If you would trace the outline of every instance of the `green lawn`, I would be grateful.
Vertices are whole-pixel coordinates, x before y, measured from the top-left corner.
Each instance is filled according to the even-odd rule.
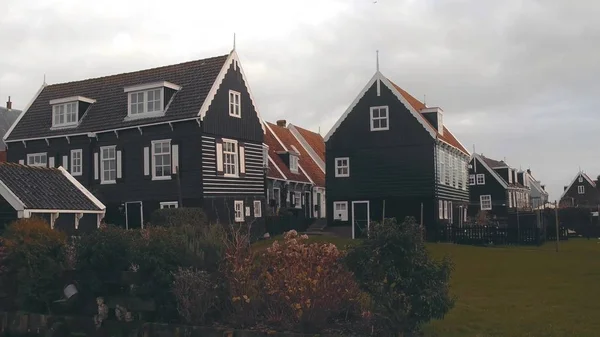
[[[508,247],[504,248],[463,246],[450,244],[427,244],[434,258],[450,255],[455,264],[452,280],[452,292],[457,298],[456,307],[442,320],[433,322],[425,327],[425,336],[430,337],[537,336],[600,336],[600,240],[572,239],[567,242],[561,242],[559,254],[555,252],[554,242],[541,247]],[[312,242],[332,242],[342,248],[351,240],[321,236],[310,236]],[[257,243],[254,247],[262,249],[274,239]]]

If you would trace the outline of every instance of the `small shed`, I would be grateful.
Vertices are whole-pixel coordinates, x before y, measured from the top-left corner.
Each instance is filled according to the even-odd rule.
[[[18,218],[28,218],[34,215],[39,216],[47,220],[52,228],[58,228],[72,235],[79,230],[87,231],[98,227],[105,214],[106,208],[101,202],[66,170],[62,167],[52,168],[29,166],[13,163],[0,163],[0,223],[4,226]]]

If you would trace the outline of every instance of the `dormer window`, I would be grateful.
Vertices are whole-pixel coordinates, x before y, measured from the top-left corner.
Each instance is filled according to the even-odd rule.
[[[51,100],[50,104],[52,107],[52,128],[58,128],[76,126],[78,125],[81,115],[86,111],[90,104],[95,103],[95,100],[80,96],[75,96],[66,98]]]
[[[294,155],[295,154],[290,154],[289,160],[290,166],[289,164],[290,170],[290,171],[294,173],[298,173],[298,156]]]
[[[234,117],[241,118],[241,97],[240,93],[236,91],[230,90],[229,93],[229,115]]]
[[[164,115],[168,103],[173,96],[181,87],[177,85],[164,81],[155,83],[127,87],[123,90],[128,94],[128,118],[135,118],[158,117]]]

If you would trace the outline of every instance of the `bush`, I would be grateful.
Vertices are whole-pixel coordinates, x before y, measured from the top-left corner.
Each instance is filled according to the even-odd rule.
[[[185,246],[189,254],[193,259],[192,264],[197,268],[211,273],[217,271],[224,257],[225,247],[225,243],[227,239],[227,233],[222,225],[216,224],[211,224],[207,226],[182,226],[181,229],[185,242]]]
[[[424,244],[419,226],[413,218],[406,218],[403,224],[398,224],[395,219],[387,219],[382,223],[374,224],[368,236],[361,244],[350,249],[346,258],[349,267],[354,273],[361,288],[372,296],[374,325],[382,334],[391,335],[409,334],[418,331],[422,324],[434,318],[441,318],[453,307],[454,301],[449,294],[449,285],[452,263],[446,258],[442,261],[433,260],[429,255]]]
[[[204,227],[208,225],[209,221],[205,213],[202,208],[166,208],[164,209],[156,209],[151,215],[150,223],[154,226],[167,227],[175,227],[188,225],[191,226],[200,226]]]
[[[209,273],[192,268],[186,269],[180,268],[174,275],[173,292],[177,302],[177,308],[180,315],[186,323],[193,325],[202,325],[208,322],[208,315],[215,309],[219,302],[218,295],[218,286]]]
[[[66,236],[62,233],[51,229],[49,224],[40,218],[35,217],[18,220],[11,224],[5,232],[2,242],[5,247],[5,259],[6,267],[3,284],[9,288],[16,296],[16,300],[20,309],[35,312],[47,312],[52,301],[60,299],[63,291],[62,274],[65,263]]]

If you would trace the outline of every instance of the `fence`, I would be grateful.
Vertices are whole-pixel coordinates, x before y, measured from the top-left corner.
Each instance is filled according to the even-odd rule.
[[[517,227],[499,226],[484,226],[472,225],[474,226],[450,227],[446,230],[451,233],[450,238],[451,242],[458,244],[483,245],[487,245],[491,244],[498,245],[541,245],[550,240],[556,240],[556,231],[555,227],[549,226],[546,228],[542,227],[524,226]],[[567,230],[564,226],[559,229],[560,240],[568,240]]]

